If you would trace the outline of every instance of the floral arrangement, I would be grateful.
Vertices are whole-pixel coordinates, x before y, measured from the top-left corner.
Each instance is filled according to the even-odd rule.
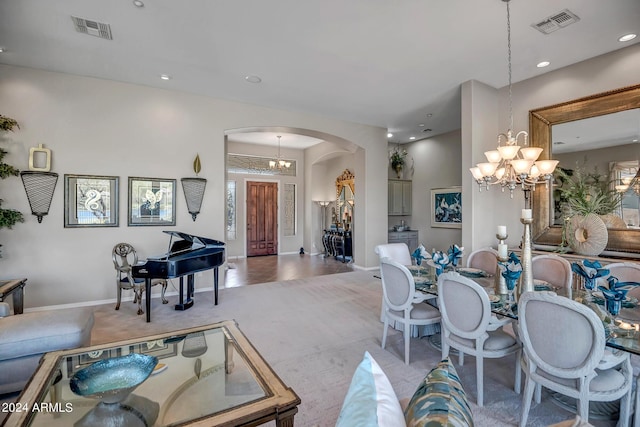
[[[24,218],[21,212],[13,209],[5,209],[0,206],[0,229],[5,228],[11,229],[16,224],[20,222],[24,222]],[[4,162],[4,157],[8,152],[0,148],[0,179],[4,179],[13,176],[19,176],[19,170],[16,168]],[[0,131],[13,131],[14,128],[19,128],[17,121],[8,117],[0,115]],[[2,204],[2,200],[0,197],[0,205]]]
[[[580,263],[574,262],[571,266],[573,272],[582,277],[584,281],[584,285],[587,290],[593,290],[595,287],[598,278],[608,275],[610,271],[607,269],[602,268],[602,266],[599,261],[590,261],[586,259]]]
[[[421,244],[412,252],[411,256],[416,260],[416,265],[420,266],[423,260],[431,257],[422,244]]]
[[[408,154],[406,149],[399,150],[401,149],[397,147],[390,153],[390,160],[391,166],[396,172],[403,168],[407,154]]]
[[[602,293],[605,299],[605,306],[608,312],[613,316],[617,316],[622,306],[622,302],[626,299],[626,295],[629,289],[623,289],[621,283],[628,283],[626,282],[620,282],[616,277],[610,276],[607,280],[609,287],[607,288],[603,286],[598,286],[598,288]]]
[[[448,249],[447,253],[451,263],[455,269],[455,267],[457,267],[462,257],[464,249],[464,247],[458,247],[458,246],[454,244]]]
[[[436,276],[439,276],[450,263],[449,255],[441,251],[434,251],[431,258],[435,265],[436,271]]]

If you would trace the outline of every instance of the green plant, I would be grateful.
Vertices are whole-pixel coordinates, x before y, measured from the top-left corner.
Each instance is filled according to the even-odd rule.
[[[11,229],[17,222],[24,222],[24,217],[19,211],[11,209],[4,209],[1,207],[2,203],[2,199],[0,199],[0,228],[7,228]],[[4,179],[13,176],[19,176],[19,170],[3,161],[7,153],[8,152],[0,148],[0,179]],[[14,128],[20,128],[16,120],[0,115],[0,128],[4,131],[13,131]]]
[[[555,189],[559,192],[560,204],[569,208],[571,214],[585,215],[591,213],[599,215],[605,215],[614,212],[621,202],[621,194],[611,188],[606,176],[598,173],[596,167],[593,172],[587,172],[581,167],[577,167],[573,170],[559,168],[556,169],[556,180],[561,184]]]
[[[398,146],[390,153],[390,160],[392,168],[397,171],[403,167],[405,163],[405,159],[407,155],[407,150],[403,149],[402,151]]]

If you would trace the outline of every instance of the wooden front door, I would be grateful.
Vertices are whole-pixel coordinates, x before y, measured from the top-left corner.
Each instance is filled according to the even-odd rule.
[[[278,231],[277,214],[278,210],[277,201],[277,183],[273,182],[247,182],[247,256],[257,256],[277,254],[277,241]]]

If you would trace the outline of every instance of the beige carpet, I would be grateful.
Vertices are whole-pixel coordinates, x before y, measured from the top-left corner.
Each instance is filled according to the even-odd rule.
[[[295,421],[297,426],[333,426],[337,418],[353,372],[366,350],[376,359],[390,379],[399,398],[410,397],[420,381],[440,359],[440,353],[430,345],[426,338],[411,340],[411,362],[409,367],[402,362],[403,345],[401,333],[391,330],[386,351],[380,348],[382,325],[379,321],[381,290],[379,279],[374,278],[372,272],[356,271],[312,278],[240,287],[220,290],[219,306],[213,306],[212,293],[198,293],[193,308],[183,312],[172,309],[177,297],[170,298],[170,304],[164,306],[154,299],[152,309],[152,323],[146,324],[144,317],[135,315],[136,308],[133,303],[125,302],[117,313],[110,304],[96,307],[96,322],[92,336],[94,344],[212,323],[222,320],[235,319],[243,331],[283,380],[301,397],[302,403]],[[485,408],[475,406],[475,359],[467,356],[464,366],[457,368],[472,405],[476,426],[517,426],[521,397],[512,391],[514,361],[513,357],[485,361]],[[543,426],[573,417],[570,413],[558,408],[544,392],[542,404],[533,407],[529,418],[531,426]],[[614,423],[593,421],[596,426],[608,426]]]

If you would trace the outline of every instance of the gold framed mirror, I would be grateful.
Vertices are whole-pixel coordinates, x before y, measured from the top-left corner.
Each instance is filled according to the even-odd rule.
[[[582,98],[547,107],[531,110],[529,116],[530,141],[531,145],[543,148],[540,159],[548,159],[553,158],[552,145],[552,126],[564,123],[640,108],[640,85],[635,85]],[[553,210],[551,204],[550,189],[539,186],[533,193],[532,207],[534,216],[532,227],[533,240],[535,244],[544,245],[559,246],[562,241],[562,226],[553,225]],[[640,229],[610,229],[606,251],[640,253]]]
[[[336,178],[336,203],[338,219],[337,220],[339,228],[341,227],[346,230],[350,230],[353,217],[353,211],[355,196],[355,186],[354,184],[355,176],[346,168],[343,173]]]

